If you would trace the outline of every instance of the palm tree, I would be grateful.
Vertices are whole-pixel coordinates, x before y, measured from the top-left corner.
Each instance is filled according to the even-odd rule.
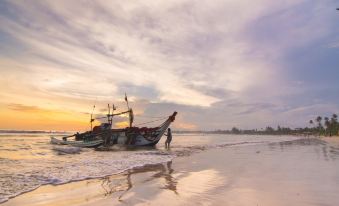
[[[328,117],[325,117],[324,119],[325,123],[324,123],[326,127],[325,135],[327,135],[329,133],[331,137],[331,122],[330,122]]]
[[[321,133],[322,127],[321,120],[322,122],[322,118],[323,117],[319,116],[316,118],[316,122],[318,122],[318,126],[319,136]]]
[[[310,132],[313,133],[314,131],[314,126],[313,128],[314,123],[313,120],[309,120],[309,124],[311,125]]]

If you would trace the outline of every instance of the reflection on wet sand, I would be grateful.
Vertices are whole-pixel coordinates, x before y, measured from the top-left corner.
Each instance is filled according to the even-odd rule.
[[[177,195],[178,195],[177,188],[177,182],[173,176],[171,174],[175,171],[171,168],[172,166],[172,161],[168,161],[170,162],[167,162],[167,167],[168,173],[162,173],[161,176],[163,176],[165,178],[166,182],[166,185],[161,189],[167,189],[172,191]]]
[[[178,194],[177,189],[177,182],[172,175],[174,171],[172,168],[172,161],[162,164],[146,165],[146,166],[134,168],[127,171],[119,178],[112,176],[104,178],[101,185],[105,192],[105,196],[118,192],[122,192],[118,198],[119,201],[122,201],[122,197],[133,187],[132,176],[140,173],[157,172],[151,176],[142,182],[146,183],[153,180],[159,178],[164,178],[166,184],[160,189],[164,189],[172,191],[176,194]]]
[[[320,155],[321,156],[327,161],[336,159],[339,153],[339,148],[332,146],[328,144],[324,141],[318,138],[304,138],[302,139],[294,140],[281,142],[277,143],[271,143],[268,145],[271,151],[275,151],[275,147],[278,143],[281,152],[284,152],[286,148],[289,149],[293,146],[314,146],[315,153]],[[318,150],[320,149],[321,151]]]

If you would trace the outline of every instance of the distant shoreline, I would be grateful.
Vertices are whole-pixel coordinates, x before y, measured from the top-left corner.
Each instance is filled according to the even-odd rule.
[[[240,132],[235,132],[228,130],[203,131],[186,131],[174,130],[173,133],[176,134],[211,134],[232,135],[273,135],[277,136],[286,135],[303,136],[310,137],[331,138],[338,137],[337,135],[328,136],[318,135],[320,134],[297,132],[297,130],[293,130],[286,132],[287,133],[274,131],[274,132],[261,131],[247,130],[240,130]],[[73,131],[56,131],[34,130],[26,130],[4,129],[0,129],[0,134],[22,134],[26,133],[33,134],[61,134],[76,133]]]

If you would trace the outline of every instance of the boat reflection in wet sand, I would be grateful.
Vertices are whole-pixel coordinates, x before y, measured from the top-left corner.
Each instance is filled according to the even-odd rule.
[[[146,123],[158,121],[164,121],[159,126],[155,127],[132,127],[134,117],[132,108],[129,108],[128,103],[127,97],[125,97],[127,104],[128,110],[126,111],[114,114],[114,112],[116,109],[113,104],[112,110],[111,114],[111,109],[108,104],[108,110],[107,119],[108,123],[103,123],[100,125],[92,128],[92,122],[96,119],[92,119],[93,113],[92,111],[90,122],[91,124],[91,130],[83,133],[78,133],[58,139],[54,137],[51,137],[51,143],[54,144],[65,145],[69,145],[79,147],[99,147],[108,148],[114,145],[139,146],[152,146],[156,145],[164,134],[166,130],[175,119],[177,112],[175,112],[171,115],[167,117],[151,121]],[[127,113],[129,116],[129,127],[122,129],[112,129],[112,121],[114,116],[122,115]],[[69,140],[69,138],[74,138],[74,140]],[[95,107],[94,105],[93,111]]]
[[[117,194],[117,200],[122,201],[124,195],[130,191],[133,187],[133,182],[131,177],[138,174],[143,173],[152,173],[152,175],[147,178],[144,182],[149,182],[160,178],[161,179],[163,178],[165,182],[161,189],[166,189],[170,191],[174,192],[174,194],[178,195],[177,186],[177,182],[172,174],[174,171],[172,168],[172,161],[167,161],[169,162],[156,164],[147,165],[140,167],[133,168],[126,171],[120,175],[114,176],[109,176],[102,179],[101,187],[103,188],[104,196]]]

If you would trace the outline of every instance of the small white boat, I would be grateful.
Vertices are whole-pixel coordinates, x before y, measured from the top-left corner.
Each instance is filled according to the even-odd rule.
[[[76,147],[97,147],[103,144],[104,141],[102,140],[83,141],[76,141],[60,140],[56,138],[52,137],[51,138],[51,144],[64,145],[70,145]]]

